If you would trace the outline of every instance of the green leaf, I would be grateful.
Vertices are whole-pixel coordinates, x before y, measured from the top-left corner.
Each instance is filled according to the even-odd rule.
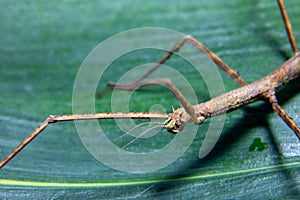
[[[254,81],[266,75],[279,66],[292,54],[275,0],[255,1],[232,1],[216,0],[208,1],[102,1],[97,3],[90,1],[0,1],[0,61],[0,104],[0,160],[4,158],[50,114],[65,114],[72,113],[72,95],[75,78],[82,62],[92,49],[102,41],[120,32],[139,27],[162,27],[172,29],[195,37],[218,55],[248,82]],[[299,198],[300,166],[300,157],[299,142],[293,133],[276,114],[272,112],[269,105],[263,102],[258,102],[227,114],[221,137],[212,152],[202,160],[198,159],[198,153],[208,128],[210,120],[200,126],[196,138],[186,152],[172,164],[159,170],[147,173],[129,173],[116,170],[104,165],[93,157],[81,142],[73,122],[51,124],[31,143],[0,171],[0,197],[10,199],[52,199],[56,198],[89,199],[131,199],[135,198],[176,199],[194,199],[205,198],[209,199],[264,198]],[[149,111],[152,105],[158,104],[163,105],[169,113],[173,105],[176,109],[179,104],[170,92],[161,87],[152,87],[135,92],[130,103],[130,111]],[[139,52],[131,52],[112,64],[118,70],[108,70],[97,89],[102,89],[108,80],[116,81],[130,69],[144,63],[155,63],[165,52],[146,50]],[[278,98],[280,103],[294,120],[300,126],[299,107],[300,94],[299,79],[278,90]],[[199,78],[195,77],[195,73],[182,58],[174,57],[167,61],[167,65],[173,67],[188,79],[197,93],[200,102],[210,99],[205,83]],[[145,152],[161,148],[174,137],[163,131],[152,138],[138,140],[129,150],[137,152]],[[300,32],[300,5],[298,0],[288,0],[286,5],[299,46]],[[115,138],[123,133],[112,120],[100,122],[109,138]],[[96,112],[111,111],[110,95],[96,101]],[[239,87],[221,71],[226,91]],[[171,41],[167,35],[160,40],[171,47],[178,41]],[[119,145],[125,145],[130,139],[125,138]]]

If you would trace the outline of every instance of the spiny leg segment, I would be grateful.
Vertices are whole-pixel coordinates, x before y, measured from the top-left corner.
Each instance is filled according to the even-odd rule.
[[[300,141],[300,130],[299,128],[294,121],[285,111],[278,103],[277,99],[274,92],[272,93],[274,94],[270,94],[272,95],[268,97],[268,100],[272,107],[272,108],[281,118],[292,130]]]
[[[296,41],[292,30],[292,26],[289,19],[283,0],[277,0],[280,10],[283,20],[285,27],[289,40],[291,47],[294,53],[298,52]]]
[[[110,119],[121,118],[126,119],[130,118],[143,119],[167,119],[170,117],[166,114],[155,112],[149,112],[151,113],[142,112],[132,113],[116,112],[114,113],[102,113],[84,114],[62,115],[52,116],[48,117],[45,121],[41,123],[39,127],[34,131],[16,148],[2,161],[0,163],[0,169],[15,156],[28,144],[44,130],[48,125],[52,123],[68,121],[81,120],[102,119]]]
[[[293,120],[278,103],[277,99],[275,95],[275,91],[270,91],[271,95],[267,94],[263,97],[271,104],[272,108],[278,115],[290,128],[295,134],[300,141],[300,129]],[[283,20],[284,24],[289,40],[292,50],[295,55],[298,51],[296,41],[292,30],[292,26],[289,19],[283,0],[277,0]]]
[[[234,70],[224,63],[221,58],[220,58],[214,53],[210,50],[204,45],[193,37],[189,35],[187,35],[174,45],[174,47],[164,56],[147,72],[137,80],[129,84],[117,84],[110,82],[108,83],[108,87],[100,92],[96,95],[102,97],[105,93],[114,89],[119,90],[133,90],[142,87],[156,85],[164,85],[173,93],[196,124],[200,124],[204,121],[203,116],[197,116],[192,106],[175,85],[168,79],[155,80],[147,81],[142,81],[149,76],[176,52],[178,52],[183,45],[187,43],[191,45],[202,52],[203,52],[214,61],[215,65],[216,64],[231,78],[238,84],[243,87],[246,83],[239,74],[239,73]]]

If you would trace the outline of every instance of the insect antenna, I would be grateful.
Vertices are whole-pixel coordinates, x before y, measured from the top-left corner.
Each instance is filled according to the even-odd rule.
[[[164,123],[160,122],[143,122],[145,123],[141,123],[135,126],[125,133],[118,137],[113,140],[113,142],[117,141],[117,140],[121,139],[136,129],[141,126],[148,124],[155,124],[159,125],[164,126]]]
[[[157,128],[161,128],[165,127],[161,124],[156,126],[155,126],[148,129],[144,131],[139,135],[129,142],[122,147],[122,149],[124,149],[136,141],[144,135],[150,131]]]

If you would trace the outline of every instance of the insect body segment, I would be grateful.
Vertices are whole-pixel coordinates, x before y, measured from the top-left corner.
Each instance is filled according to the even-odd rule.
[[[45,129],[48,124],[58,122],[77,120],[106,119],[122,119],[126,118],[145,119],[167,119],[163,124],[159,123],[154,127],[143,132],[139,136],[124,147],[128,146],[150,130],[163,127],[173,134],[179,133],[188,123],[193,122],[198,125],[204,122],[206,118],[212,117],[232,111],[250,103],[263,99],[268,101],[273,109],[293,131],[300,141],[300,129],[294,121],[280,106],[277,101],[275,94],[277,89],[293,79],[300,77],[300,54],[298,51],[295,39],[293,34],[291,25],[284,6],[283,0],[277,0],[282,13],[283,19],[290,41],[294,54],[295,55],[270,74],[259,80],[249,84],[246,83],[239,74],[226,64],[214,53],[196,39],[189,35],[186,36],[176,43],[174,47],[152,67],[149,71],[136,81],[130,84],[119,84],[109,83],[109,87],[97,96],[102,96],[108,92],[113,90],[132,90],[147,86],[156,85],[162,85],[168,88],[180,102],[183,108],[178,109],[169,114],[149,112],[150,113],[140,112],[134,112],[126,113],[122,112],[108,113],[75,114],[50,116],[29,136],[4,159],[0,164],[0,169],[39,134]],[[242,87],[230,91],[219,96],[215,97],[208,101],[193,106],[188,101],[174,84],[168,79],[155,80],[145,81],[146,78],[183,46],[185,43],[189,44],[205,54],[209,57],[231,78]]]

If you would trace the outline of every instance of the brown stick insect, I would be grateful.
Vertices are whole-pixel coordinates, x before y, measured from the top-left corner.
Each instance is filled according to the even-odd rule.
[[[223,114],[229,112],[256,101],[263,100],[270,103],[271,107],[290,128],[295,134],[300,141],[300,129],[293,120],[277,102],[276,94],[276,90],[290,81],[300,77],[300,54],[297,49],[296,42],[293,34],[292,29],[283,0],[277,0],[281,13],[285,27],[294,55],[280,66],[268,75],[252,83],[247,84],[239,74],[226,64],[214,53],[201,43],[191,36],[187,35],[174,45],[174,47],[155,65],[145,74],[133,83],[124,85],[109,82],[107,91],[116,90],[132,90],[137,88],[155,85],[164,85],[174,94],[181,104],[183,108],[176,109],[171,113],[167,114],[155,112],[136,112],[124,113],[120,112],[106,113],[82,114],[58,115],[52,115],[42,122],[38,128],[34,131],[0,163],[0,169],[4,166],[19,152],[46,128],[48,124],[59,122],[78,120],[101,119],[129,118],[144,119],[165,119],[162,126],[170,132],[176,134],[181,132],[187,124],[193,122],[197,125],[201,124],[208,118]],[[169,79],[165,79],[152,81],[144,81],[148,76],[158,68],[176,52],[178,52],[185,43],[189,44],[206,54],[231,78],[241,87],[218,96],[206,102],[195,105],[191,105],[183,95]]]

